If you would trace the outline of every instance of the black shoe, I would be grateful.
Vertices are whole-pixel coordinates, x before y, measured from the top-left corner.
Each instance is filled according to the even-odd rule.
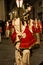
[[[30,56],[32,56],[33,51],[34,50],[30,49]]]
[[[40,48],[40,44],[35,44],[34,47],[34,49],[36,49]]]
[[[9,37],[5,38],[8,39],[9,39]]]
[[[38,65],[43,65],[43,60],[42,62]]]

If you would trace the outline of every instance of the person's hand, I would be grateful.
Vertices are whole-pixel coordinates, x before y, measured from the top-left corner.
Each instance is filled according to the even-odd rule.
[[[23,33],[22,36],[24,39],[26,37],[26,33]]]
[[[22,33],[20,31],[18,34],[19,39],[21,39],[22,35]]]

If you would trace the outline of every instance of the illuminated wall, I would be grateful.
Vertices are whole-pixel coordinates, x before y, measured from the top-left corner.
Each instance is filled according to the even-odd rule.
[[[4,0],[0,0],[0,20],[6,21],[5,20],[5,9],[4,4]]]

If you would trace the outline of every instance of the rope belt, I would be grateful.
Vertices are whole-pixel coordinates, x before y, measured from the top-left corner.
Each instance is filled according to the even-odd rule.
[[[23,56],[23,50],[26,50],[24,49],[17,49],[15,46],[15,50],[17,50],[20,54],[22,58]]]
[[[19,49],[18,50],[15,46],[15,50],[16,50],[21,54],[19,55],[23,56],[23,52],[22,54],[23,51]]]
[[[18,41],[14,43],[14,46],[17,46],[15,45],[21,41]]]
[[[26,50],[24,49],[18,49],[15,47],[15,51],[16,49],[19,53],[20,51],[20,55],[23,56],[23,50]],[[18,42],[15,42],[14,46],[16,46],[16,44],[20,42],[21,41],[16,41]],[[29,50],[30,50],[30,49],[29,48]]]

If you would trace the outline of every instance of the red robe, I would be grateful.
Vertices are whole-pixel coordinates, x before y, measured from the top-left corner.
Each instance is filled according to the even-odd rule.
[[[41,32],[40,27],[39,25],[37,29],[36,27],[36,33],[40,33]]]
[[[0,28],[0,33],[2,33],[2,28]]]
[[[32,27],[32,30],[35,34],[36,30],[36,29],[33,25]]]
[[[11,30],[12,26],[12,21],[10,21],[9,23],[9,27]]]
[[[43,23],[42,25],[42,30],[43,28]]]
[[[25,38],[21,38],[20,43],[20,48],[22,49],[26,48],[24,49],[28,48],[34,44],[36,40],[35,39],[30,31],[29,30],[27,25],[23,33],[27,34],[26,35],[26,37]]]
[[[6,25],[6,30],[10,30],[10,29],[9,25],[8,28]]]
[[[12,28],[14,28],[14,25],[12,25]]]
[[[41,29],[39,25],[38,26],[37,28],[33,26],[32,27],[32,31],[35,33],[40,33],[41,31]]]

